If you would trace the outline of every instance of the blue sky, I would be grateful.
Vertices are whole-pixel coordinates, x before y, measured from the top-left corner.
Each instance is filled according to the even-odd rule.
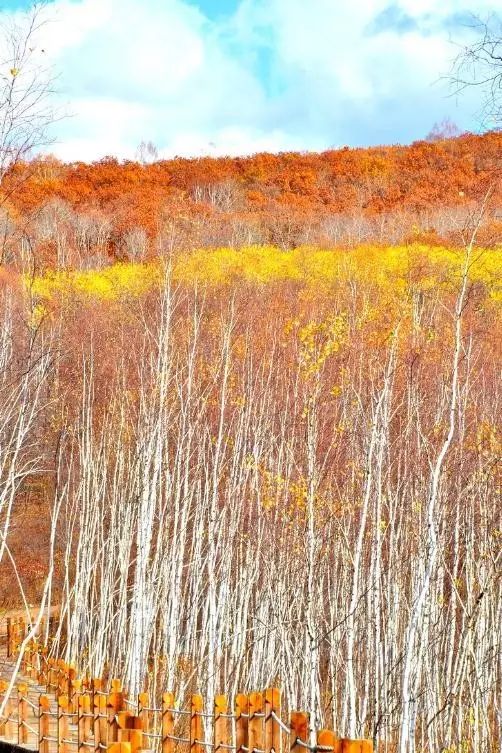
[[[409,142],[425,136],[436,122],[448,116],[462,129],[478,131],[479,92],[472,91],[459,98],[451,97],[442,76],[448,73],[459,44],[470,41],[469,19],[474,0],[52,0],[45,11],[48,21],[37,42],[58,75],[58,103],[68,116],[54,126],[52,151],[65,160],[96,159],[108,154],[131,158],[142,140],[154,141],[161,155],[246,154],[264,150],[318,150],[333,147]],[[497,10],[500,0],[476,0],[475,11],[483,17]],[[29,4],[24,0],[4,1],[0,15],[6,17]]]

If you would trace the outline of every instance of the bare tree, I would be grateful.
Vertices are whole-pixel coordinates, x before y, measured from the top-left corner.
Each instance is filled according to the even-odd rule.
[[[463,47],[454,64],[451,80],[456,94],[470,87],[478,87],[482,92],[483,97],[481,114],[483,123],[490,127],[500,127],[502,120],[502,22],[499,16],[495,14],[484,20],[473,16],[472,28],[476,36],[475,41]]]
[[[51,98],[54,88],[54,78],[49,65],[44,63],[45,51],[39,44],[40,31],[47,22],[45,14],[45,2],[35,2],[26,13],[8,17],[0,28],[0,183],[11,166],[26,157],[35,149],[50,143],[48,129],[57,116]]]
[[[145,165],[153,163],[159,160],[159,154],[157,146],[150,140],[146,141],[143,140],[138,146],[135,157],[137,161]]]

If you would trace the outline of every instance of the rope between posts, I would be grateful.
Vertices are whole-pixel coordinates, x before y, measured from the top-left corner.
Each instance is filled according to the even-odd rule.
[[[57,737],[51,736],[44,736],[41,738],[41,742],[43,741],[56,742],[57,744],[58,740]]]
[[[161,708],[142,706],[141,707],[141,711],[151,712],[155,713],[159,713],[163,710]],[[167,711],[171,711],[171,709],[167,709]]]
[[[190,743],[190,740],[187,738],[178,737],[173,735],[166,735],[166,739],[175,740],[173,741],[185,743]]]
[[[37,705],[30,700],[29,698],[22,696],[20,696],[22,697],[18,700],[26,702],[33,710],[38,710],[38,705]]]
[[[143,731],[142,735],[150,738],[161,739],[162,739],[162,735],[158,733],[155,733]]]
[[[214,744],[211,742],[209,742],[197,739],[194,739],[193,743],[203,745],[207,747],[214,747]]]
[[[62,737],[61,742],[65,744],[78,745],[78,741],[77,741],[70,739],[63,738]]]
[[[314,752],[321,750],[325,750],[329,751],[334,750],[330,747],[321,746],[313,745],[313,746],[308,743],[297,737],[295,740],[295,744],[301,747]]]
[[[94,743],[89,742],[85,741],[81,741],[80,744],[82,746],[94,748]]]
[[[286,734],[291,734],[292,731],[290,727],[284,723],[282,719],[272,710],[270,714],[274,721],[279,725],[283,732],[288,733]]]
[[[37,735],[38,735],[38,731],[36,730],[32,727],[24,720],[21,723],[21,725],[25,727],[34,734]]]

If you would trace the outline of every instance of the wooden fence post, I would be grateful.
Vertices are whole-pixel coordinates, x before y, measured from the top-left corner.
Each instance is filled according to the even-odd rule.
[[[86,743],[89,735],[91,726],[90,711],[90,696],[86,694],[79,694],[78,697],[77,722],[78,738],[78,747],[79,753],[86,753],[87,748]]]
[[[124,709],[124,695],[122,689],[122,684],[120,680],[114,679],[111,682],[111,691],[108,695],[107,699],[108,717],[108,744],[112,742],[118,742],[118,733],[117,714]]]
[[[173,753],[174,749],[174,742],[171,738],[174,732],[174,716],[173,712],[175,701],[174,694],[170,693],[164,693],[162,697],[162,728],[161,732],[162,736],[161,743],[161,747],[162,753]]]
[[[107,696],[103,695],[98,692],[95,692],[94,697],[94,747],[95,753],[101,753],[108,745],[108,741],[107,737],[108,727]]]
[[[83,696],[84,702],[83,707],[84,705],[85,718],[84,727],[85,731],[86,739],[93,733],[93,717],[92,696],[90,692],[88,692]]]
[[[38,681],[40,685],[47,686],[48,680],[49,669],[48,664],[48,659],[47,654],[48,650],[46,646],[43,646],[41,652],[40,659],[39,672],[39,676]]]
[[[28,742],[28,730],[26,726],[28,714],[28,705],[26,700],[28,692],[28,686],[25,682],[18,685],[18,744],[24,744]]]
[[[71,714],[77,714],[77,709],[75,701],[75,694],[79,692],[81,684],[81,682],[77,680],[76,670],[74,666],[69,664],[70,665],[66,665],[66,688],[64,694],[68,696],[69,702],[69,710]],[[77,686],[75,686],[75,682],[77,682]]]
[[[345,738],[341,739],[341,753],[373,753],[373,744],[371,740],[356,740]]]
[[[107,749],[107,753],[131,753],[131,744],[128,742],[115,742],[108,745]]]
[[[200,744],[203,739],[203,721],[200,714],[203,712],[203,699],[201,695],[195,694],[191,696],[190,738],[190,753],[203,753],[205,746]]]
[[[38,710],[39,716],[39,732],[38,749],[39,753],[49,753],[49,749],[50,719],[49,715],[50,707],[50,703],[49,698],[45,695],[39,695],[39,706]]]
[[[70,712],[78,716],[79,710],[79,701],[82,690],[82,681],[79,679],[71,679],[69,682],[71,692],[70,699]]]
[[[7,658],[10,658],[13,654],[13,625],[11,617],[7,617],[6,621],[7,627]]]
[[[5,715],[4,717],[0,717],[0,736],[7,736],[7,724],[6,719],[8,716],[7,703],[4,711]],[[6,696],[6,692],[8,688],[8,684],[6,680],[0,679],[0,706],[1,706]]]
[[[260,750],[264,750],[265,712],[264,694],[260,692],[252,692],[248,698],[248,711],[249,715],[248,726],[248,743],[249,753],[256,749]]]
[[[342,753],[342,744],[341,740],[337,737],[333,731],[325,729],[323,729],[318,732],[317,739],[317,745],[323,748],[327,748],[331,749],[335,753]],[[324,753],[321,750],[320,753]]]
[[[118,742],[128,742],[131,747],[131,753],[137,753],[143,746],[143,735],[141,717],[132,715],[129,711],[122,711],[117,714],[118,730]]]
[[[142,721],[142,726],[143,732],[150,732],[150,712],[147,710],[150,706],[149,698],[149,694],[145,692],[138,694],[137,704],[138,710],[138,715]]]
[[[290,726],[291,730],[290,741],[290,751],[293,753],[304,753],[304,749],[298,743],[298,739],[304,742],[308,742],[309,724],[309,715],[302,712],[292,712],[290,716]]]
[[[281,753],[282,746],[281,745],[281,729],[279,723],[274,719],[273,714],[280,718],[281,710],[281,694],[279,688],[270,688],[265,691],[265,749],[266,753]]]
[[[231,741],[229,733],[228,704],[226,695],[217,695],[214,700],[214,716],[213,739],[213,749],[214,753],[227,753],[228,748],[224,746],[230,746]]]
[[[235,700],[236,736],[236,753],[244,753],[244,748],[248,748],[248,718],[249,708],[248,697],[243,694],[237,694]]]
[[[67,753],[68,749],[68,745],[67,741],[69,738],[69,719],[68,715],[69,701],[68,697],[64,695],[60,695],[57,700],[58,706],[57,736],[58,740],[58,753]]]
[[[12,718],[14,702],[13,701],[12,696],[9,695],[7,698],[5,707],[4,712],[5,716],[4,725],[4,735],[7,739],[12,741],[16,737],[15,722]],[[5,682],[4,698],[7,691],[9,683]]]

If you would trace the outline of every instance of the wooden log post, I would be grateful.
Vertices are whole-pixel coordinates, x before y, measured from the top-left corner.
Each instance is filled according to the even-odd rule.
[[[47,660],[46,670],[47,674],[46,689],[47,693],[51,693],[55,687],[55,678],[54,659],[50,656]]]
[[[329,753],[330,750],[334,753],[342,753],[342,741],[337,737],[333,731],[325,729],[321,729],[317,735],[317,744],[320,749],[319,753]],[[324,750],[328,748],[328,752]]]
[[[27,659],[27,676],[36,681],[37,677],[37,657],[38,647],[37,643],[33,641],[29,644],[28,648]]]
[[[108,747],[108,719],[107,696],[95,692],[93,697],[94,699],[93,709],[94,717],[94,747],[95,753],[100,753]]]
[[[69,753],[69,747],[68,743],[69,735],[69,701],[68,697],[64,695],[60,695],[57,699],[58,707],[57,730],[57,739],[58,753]]]
[[[37,680],[39,685],[47,687],[48,679],[48,670],[47,647],[43,645],[40,650],[39,657],[38,677]]]
[[[80,693],[78,697],[77,722],[78,736],[78,749],[79,753],[87,753],[87,747],[86,743],[90,734],[92,726],[92,720],[90,717],[91,700],[89,695]]]
[[[228,753],[228,747],[231,743],[230,726],[228,716],[228,703],[226,695],[217,695],[214,700],[214,714],[213,737],[213,749],[214,753]]]
[[[341,753],[373,753],[373,744],[371,740],[358,740],[343,738],[341,741]]]
[[[14,708],[16,701],[9,695],[6,700],[6,703],[4,711],[5,719],[5,729],[4,734],[7,739],[11,741],[14,740],[17,734],[16,728],[17,726],[15,721],[13,718]],[[8,689],[8,682],[5,682],[5,694]]]
[[[281,729],[279,723],[274,719],[274,715],[280,718],[281,712],[281,694],[279,688],[270,688],[265,691],[265,749],[266,753],[281,753],[282,749],[281,741],[282,739]]]
[[[121,681],[117,679],[113,679],[111,682],[111,691],[107,697],[108,721],[108,730],[107,735],[108,741],[108,745],[112,742],[118,742],[118,731],[117,714],[124,710],[124,695]]]
[[[237,694],[235,700],[235,720],[236,738],[235,742],[236,748],[236,753],[244,753],[244,748],[248,748],[248,722],[249,704],[247,695],[241,694]]]
[[[50,743],[49,739],[50,731],[50,718],[49,714],[50,710],[50,703],[49,698],[45,695],[39,695],[39,706],[38,710],[39,718],[39,728],[38,749],[39,753],[49,753],[50,749]]]
[[[28,686],[25,682],[18,685],[18,744],[26,744],[28,741],[28,728],[25,726],[28,719],[28,705],[27,701],[28,691]]]
[[[309,714],[302,712],[292,712],[290,716],[290,727],[291,731],[290,738],[290,749],[291,753],[305,753],[305,749],[297,743],[300,740],[306,743],[308,742],[309,728]]]
[[[65,690],[64,694],[68,696],[69,702],[69,711],[76,716],[78,712],[78,701],[75,697],[75,694],[79,692],[81,685],[81,681],[77,680],[77,675],[75,667],[70,664],[66,665]],[[75,686],[75,682],[78,682],[77,686]]]
[[[115,742],[108,745],[107,749],[107,753],[131,753],[131,744],[128,742]]]
[[[80,696],[82,692],[82,680],[78,679],[71,679],[69,683],[71,691],[70,700],[70,712],[78,717],[79,711],[79,706]]]
[[[174,716],[173,711],[175,702],[174,693],[164,693],[162,697],[162,728],[161,732],[162,736],[161,743],[161,747],[162,753],[174,753],[174,742],[171,737],[174,733]]]
[[[116,742],[129,742],[128,727],[127,723],[128,719],[131,715],[129,711],[120,711],[116,713],[117,729],[117,737]]]
[[[7,629],[7,658],[13,657],[13,622],[11,617],[7,617],[6,621]]]
[[[20,670],[23,675],[27,675],[28,663],[29,646],[27,645],[26,645],[23,651],[20,664]],[[20,638],[18,642],[18,646],[19,648],[21,643],[21,639]]]
[[[134,715],[129,722],[130,726],[129,733],[129,741],[131,745],[131,753],[139,753],[144,747],[144,741],[141,717]]]
[[[89,691],[82,696],[83,700],[83,711],[85,715],[84,727],[84,731],[86,736],[86,740],[90,737],[93,732],[93,717],[92,696]]]
[[[118,742],[128,742],[131,747],[131,753],[136,753],[143,748],[143,740],[142,721],[140,717],[133,715],[127,711],[122,711],[117,714],[118,734]]]
[[[65,690],[66,665],[63,660],[60,659],[56,661],[56,665],[55,694],[57,699],[61,695],[66,695]]]
[[[20,646],[26,634],[26,628],[24,620],[20,617],[16,622],[16,635],[15,640],[14,653],[18,653],[20,649]]]
[[[203,739],[203,720],[201,715],[203,711],[203,699],[201,695],[195,694],[191,696],[190,736],[190,753],[204,753],[205,746],[200,743]]]
[[[255,750],[264,750],[265,728],[265,703],[264,694],[260,692],[252,692],[248,698],[248,711],[249,715],[248,726],[248,743],[249,753]]]
[[[6,719],[8,716],[7,704],[4,712],[6,716],[0,717],[0,736],[7,737],[7,724]],[[8,686],[8,682],[0,678],[0,706],[3,705],[5,699],[7,694]]]
[[[138,711],[138,715],[142,721],[142,726],[143,732],[150,732],[150,713],[148,710],[150,706],[149,698],[149,694],[145,692],[138,694],[137,705]]]

